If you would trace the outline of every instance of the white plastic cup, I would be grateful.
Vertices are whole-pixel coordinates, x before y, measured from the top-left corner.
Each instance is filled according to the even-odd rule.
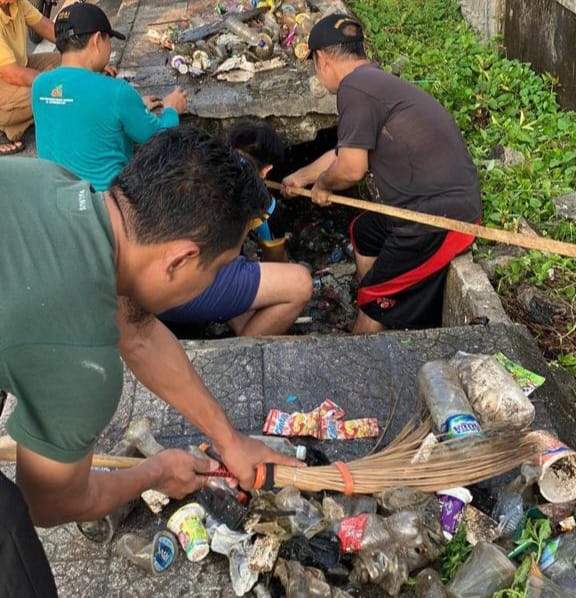
[[[203,520],[205,516],[205,511],[202,506],[197,503],[189,503],[176,511],[170,518],[167,523],[167,528],[176,535],[189,560],[193,562],[198,562],[205,558],[210,551],[208,534],[204,525]]]
[[[576,499],[576,452],[567,446],[547,431],[539,430],[528,433],[527,437],[539,448],[538,453],[532,461],[541,467],[541,472],[538,483],[541,494],[551,503],[558,503],[569,502]]]

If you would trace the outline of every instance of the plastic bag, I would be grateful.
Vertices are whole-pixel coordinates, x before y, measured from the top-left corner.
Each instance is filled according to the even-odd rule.
[[[470,354],[462,352],[457,352],[450,362],[457,369],[460,380],[470,403],[481,425],[484,430],[509,429],[519,429],[529,426],[533,421],[535,414],[535,407],[525,395],[510,373],[492,356],[483,354]]]

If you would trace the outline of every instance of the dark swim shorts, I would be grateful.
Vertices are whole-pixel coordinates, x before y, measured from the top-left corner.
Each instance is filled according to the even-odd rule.
[[[450,261],[473,244],[474,236],[452,231],[432,232],[415,236],[399,236],[387,233],[385,217],[366,211],[357,217],[350,225],[350,233],[353,246],[360,255],[377,259],[360,283],[357,300],[359,308],[371,318],[390,328],[400,329],[409,328],[431,328],[441,326],[444,281]]]
[[[241,256],[219,270],[212,285],[196,298],[185,304],[167,311],[158,316],[162,321],[174,323],[193,323],[226,322],[248,311],[255,300],[260,283],[260,266],[258,262],[248,260]]]

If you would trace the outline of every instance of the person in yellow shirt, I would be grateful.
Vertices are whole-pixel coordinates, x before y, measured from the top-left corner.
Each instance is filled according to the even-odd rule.
[[[60,64],[60,54],[55,52],[27,55],[27,28],[30,28],[41,37],[51,42],[55,41],[53,22],[39,12],[28,0],[0,0],[0,130],[5,138],[0,140],[0,156],[19,152],[24,149],[23,134],[33,122],[31,103],[31,86],[34,79],[40,72],[51,69]]]

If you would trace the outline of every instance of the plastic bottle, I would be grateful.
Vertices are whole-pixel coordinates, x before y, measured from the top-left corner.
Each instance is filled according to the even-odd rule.
[[[281,510],[295,512],[289,516],[292,534],[301,534],[307,537],[311,537],[317,533],[325,527],[324,518],[320,510],[302,496],[296,487],[287,487],[280,491],[275,497],[275,504]]]
[[[542,554],[540,561],[540,568],[543,573],[558,585],[576,594],[576,568],[575,564],[576,556],[576,532],[570,532],[559,536],[548,542]]]
[[[415,595],[419,598],[446,598],[447,594],[444,586],[437,571],[428,568],[421,571],[416,577],[416,583],[414,587]]]
[[[251,435],[250,437],[262,442],[277,452],[294,457],[301,461],[306,461],[306,454],[307,450],[305,446],[301,445],[293,445],[288,439],[281,437],[261,435]]]
[[[195,562],[202,560],[209,554],[209,541],[207,532],[202,521],[205,516],[205,511],[202,506],[196,503],[189,503],[176,511],[169,519],[167,525],[168,529],[176,535],[189,560]]]
[[[271,57],[274,49],[274,44],[271,38],[267,34],[258,32],[253,29],[234,16],[227,16],[224,20],[227,29],[256,49],[257,56],[261,59],[266,59]]]
[[[259,575],[257,571],[252,571],[248,562],[248,557],[252,546],[249,540],[245,540],[231,547],[228,555],[229,563],[229,571],[231,583],[234,591],[237,596],[243,596],[249,592],[253,586],[257,583]]]
[[[483,433],[459,381],[458,372],[445,360],[436,360],[425,363],[419,371],[417,377],[420,395],[423,397],[430,412],[434,423],[440,434],[444,435],[442,439],[448,439],[459,438]]]
[[[500,535],[507,538],[511,538],[516,530],[520,525],[524,516],[525,498],[528,489],[536,483],[540,474],[540,468],[532,463],[522,464],[521,473],[514,480],[499,490],[497,500],[492,513],[492,518],[498,522],[498,531]]]

